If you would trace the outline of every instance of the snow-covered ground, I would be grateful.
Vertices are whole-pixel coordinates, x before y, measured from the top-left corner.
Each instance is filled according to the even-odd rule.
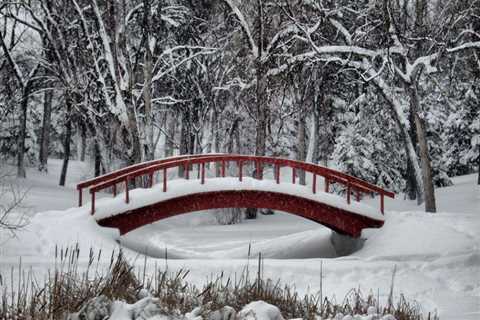
[[[258,220],[245,221],[237,225],[219,226],[211,214],[200,212],[170,218],[134,231],[118,239],[116,231],[98,227],[86,208],[76,208],[75,182],[84,179],[88,170],[86,165],[76,162],[71,163],[67,188],[57,187],[60,162],[52,159],[48,175],[38,173],[33,169],[27,173],[28,179],[20,183],[28,189],[28,196],[25,202],[31,218],[31,223],[14,238],[0,238],[0,271],[4,277],[9,276],[11,267],[17,266],[21,256],[23,267],[30,267],[41,278],[52,264],[56,245],[67,246],[78,242],[87,262],[89,247],[108,251],[118,247],[116,240],[131,249],[135,249],[157,257],[164,257],[167,247],[168,261],[149,259],[149,265],[166,265],[173,271],[181,268],[190,269],[187,281],[199,284],[223,271],[225,275],[239,275],[249,262],[254,269],[256,262],[245,259],[250,245],[252,258],[260,252],[267,258],[264,262],[264,276],[293,285],[301,292],[317,293],[320,285],[320,264],[323,269],[323,293],[341,300],[350,289],[359,287],[365,292],[378,292],[384,302],[391,286],[393,271],[395,267],[394,290],[397,297],[402,292],[408,299],[417,300],[425,311],[437,311],[441,319],[480,319],[480,191],[474,175],[454,178],[455,186],[436,190],[439,214],[425,214],[414,202],[406,201],[401,197],[386,202],[385,226],[380,229],[365,230],[363,236],[366,240],[363,248],[350,256],[336,257],[335,250],[330,242],[330,231],[316,223],[284,213],[267,216],[260,215]],[[126,251],[141,266],[144,260],[133,250]],[[366,201],[378,207],[378,198]]]

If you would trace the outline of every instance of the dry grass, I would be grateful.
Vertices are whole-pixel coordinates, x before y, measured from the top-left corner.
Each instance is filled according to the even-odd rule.
[[[240,277],[233,279],[220,274],[216,279],[210,281],[201,288],[189,284],[186,280],[189,272],[184,270],[173,273],[155,268],[154,274],[150,278],[146,273],[146,259],[143,270],[134,270],[121,252],[112,253],[107,271],[100,267],[101,252],[95,254],[91,249],[88,267],[80,273],[78,259],[80,253],[77,246],[66,250],[60,249],[56,251],[56,262],[54,270],[50,272],[47,280],[40,284],[31,273],[22,270],[21,261],[17,271],[12,269],[11,280],[16,275],[19,283],[3,283],[5,278],[0,276],[0,285],[4,288],[0,302],[0,319],[5,320],[35,319],[37,320],[64,319],[67,314],[78,311],[88,300],[102,295],[111,300],[121,300],[131,303],[137,301],[141,290],[146,290],[158,300],[158,306],[162,313],[170,315],[180,315],[191,311],[196,307],[201,306],[205,315],[212,311],[220,309],[225,306],[230,306],[238,311],[245,305],[252,301],[261,300],[277,306],[281,311],[284,318],[302,318],[306,319],[333,318],[337,314],[365,314],[368,308],[374,306],[379,314],[392,314],[399,320],[438,319],[428,314],[426,318],[421,314],[417,305],[409,302],[403,296],[394,304],[391,298],[387,306],[378,306],[378,299],[372,294],[365,295],[358,289],[351,291],[340,304],[322,294],[300,296],[293,288],[261,277],[262,259],[258,260],[257,277],[252,281],[247,267]]]

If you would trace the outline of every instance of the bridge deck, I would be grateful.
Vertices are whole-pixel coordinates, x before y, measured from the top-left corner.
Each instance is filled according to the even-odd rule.
[[[113,199],[109,198],[98,199],[97,202],[94,216],[96,220],[100,220],[110,217],[128,212],[132,210],[175,198],[197,193],[213,192],[218,191],[240,191],[245,190],[274,192],[301,197],[307,199],[373,219],[383,221],[384,217],[378,209],[362,203],[353,201],[348,205],[344,198],[337,195],[320,191],[314,194],[311,191],[311,186],[292,185],[288,182],[276,184],[274,180],[259,180],[245,176],[242,181],[232,177],[225,178],[209,178],[203,185],[197,180],[190,180],[180,179],[170,180],[167,191],[163,192],[162,185],[155,185],[151,188],[139,188],[130,191],[129,203],[124,202],[124,195],[119,195]]]

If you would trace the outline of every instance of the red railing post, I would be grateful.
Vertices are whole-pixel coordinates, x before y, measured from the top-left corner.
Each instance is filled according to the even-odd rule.
[[[381,209],[381,213],[384,214],[384,195],[382,192],[380,195],[380,199],[381,203],[380,205]]]
[[[126,198],[126,202],[128,205],[129,201],[129,178],[127,177],[125,178],[125,182]]]
[[[256,175],[258,180],[263,180],[263,164],[261,160],[255,160],[255,167]]]
[[[296,180],[296,168],[294,167],[292,167],[292,183],[295,184]]]
[[[203,161],[201,164],[201,184],[204,184],[205,182],[205,164]]]
[[[242,168],[243,164],[241,160],[239,160],[237,164],[238,164],[239,174],[239,181],[242,181],[242,174],[243,176]]]
[[[313,173],[312,190],[315,195],[316,192],[316,173]]]
[[[113,185],[113,194],[115,198],[117,194],[117,187],[115,182]]]
[[[325,177],[325,192],[328,193],[329,193],[329,188],[330,182],[328,178],[329,177]]]
[[[149,173],[149,187],[152,188],[153,184],[153,174],[154,176],[153,171],[152,169]]]
[[[261,180],[260,166],[260,162],[259,160],[255,160],[256,174],[256,178],[259,180]]]
[[[166,192],[167,190],[167,168],[163,168],[163,192]]]
[[[276,183],[279,184],[280,182],[280,166],[279,164],[275,164],[275,173]]]
[[[78,191],[79,191],[79,207],[83,206],[82,205],[82,192],[83,194],[82,189],[81,187]]]
[[[200,169],[201,165],[199,162],[197,165],[197,179],[200,179],[200,174],[201,176]]]
[[[350,204],[351,201],[350,200],[351,188],[350,181],[347,181],[347,204]]]
[[[189,178],[189,166],[190,168],[189,162],[186,162],[184,170],[186,170],[185,176],[188,181]]]
[[[357,189],[355,189],[356,193],[356,201],[359,202],[360,202],[360,191]]]
[[[221,169],[221,176],[224,177],[225,177],[225,160],[222,160]]]
[[[92,192],[91,195],[91,215],[94,215],[95,209],[95,192]]]

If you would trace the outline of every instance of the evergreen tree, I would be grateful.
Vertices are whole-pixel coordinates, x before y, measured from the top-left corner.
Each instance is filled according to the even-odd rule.
[[[475,166],[478,166],[478,159],[479,155],[477,138],[480,131],[479,125],[480,111],[479,104],[480,106],[478,87],[472,86],[460,92],[465,99],[459,102],[451,111],[446,121],[443,136],[446,151],[443,157],[443,161],[445,162],[448,174],[452,176],[467,174],[473,172]]]
[[[335,141],[335,149],[332,156],[333,161],[339,170],[397,192],[404,188],[404,180],[402,174],[405,161],[404,156],[395,150],[399,150],[397,133],[389,115],[381,107],[377,98],[371,90],[367,90],[354,101],[341,116],[343,120],[342,129]]]

